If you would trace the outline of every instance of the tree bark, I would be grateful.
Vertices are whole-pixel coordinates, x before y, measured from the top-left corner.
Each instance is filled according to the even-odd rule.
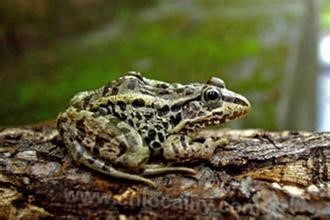
[[[69,156],[54,126],[41,126],[28,128],[9,128],[0,130],[0,219],[70,218],[118,217],[122,218],[135,216],[152,218],[208,217],[236,219],[242,217],[282,218],[295,217],[330,217],[329,173],[330,155],[330,133],[288,132],[270,132],[259,130],[207,130],[200,134],[201,139],[208,136],[225,140],[209,161],[187,163],[198,171],[196,176],[186,176],[180,173],[173,173],[149,177],[158,183],[158,188],[152,188],[140,183],[117,179],[98,173],[74,162]]]

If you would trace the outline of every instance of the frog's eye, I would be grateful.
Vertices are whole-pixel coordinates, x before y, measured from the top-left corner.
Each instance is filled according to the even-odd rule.
[[[203,96],[204,101],[207,102],[215,102],[219,100],[220,100],[221,96],[220,92],[218,90],[211,88],[206,90],[205,89]]]

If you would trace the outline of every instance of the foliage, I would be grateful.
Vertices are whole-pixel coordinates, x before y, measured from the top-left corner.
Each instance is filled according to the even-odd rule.
[[[253,111],[247,119],[230,126],[259,127],[277,129],[277,105],[281,96],[281,83],[288,64],[291,42],[297,36],[295,31],[301,12],[297,3],[298,10],[283,10],[278,17],[269,16],[267,11],[272,11],[274,6],[281,8],[281,3],[263,4],[247,7],[229,3],[223,4],[216,1],[169,2],[162,1],[145,9],[133,10],[127,7],[117,8],[111,20],[105,25],[85,34],[56,40],[53,44],[42,49],[29,51],[15,59],[7,60],[2,76],[1,97],[4,103],[0,111],[2,125],[29,123],[56,117],[57,113],[66,107],[71,96],[79,91],[96,88],[117,77],[128,70],[137,70],[152,78],[174,82],[206,81],[210,76],[219,76],[226,81],[228,87],[247,96],[253,104]]]

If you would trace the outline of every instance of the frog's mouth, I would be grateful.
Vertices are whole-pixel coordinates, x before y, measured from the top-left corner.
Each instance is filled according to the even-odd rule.
[[[190,132],[195,132],[201,129],[206,128],[213,126],[222,124],[228,121],[234,120],[245,116],[251,109],[251,105],[249,101],[243,96],[225,89],[222,94],[222,102],[221,106],[212,109],[204,114],[192,119],[187,119],[179,123],[174,129],[176,131],[184,130]]]

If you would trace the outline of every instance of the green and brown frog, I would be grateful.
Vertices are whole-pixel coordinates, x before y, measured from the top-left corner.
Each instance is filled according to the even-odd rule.
[[[154,182],[144,176],[152,174],[159,174],[169,172],[185,172],[194,175],[195,169],[184,167],[148,164],[150,157],[159,156],[170,163],[206,160],[211,158],[218,143],[210,138],[205,140],[195,139],[196,135],[201,129],[220,124],[246,115],[250,110],[250,103],[246,98],[227,89],[224,82],[220,78],[213,77],[206,83],[192,83],[186,84],[170,83],[149,79],[136,72],[129,72],[118,79],[98,89],[91,91],[80,92],[72,98],[70,106],[62,113],[58,117],[57,125],[64,142],[73,159],[97,171],[113,177],[139,181],[155,186]]]

